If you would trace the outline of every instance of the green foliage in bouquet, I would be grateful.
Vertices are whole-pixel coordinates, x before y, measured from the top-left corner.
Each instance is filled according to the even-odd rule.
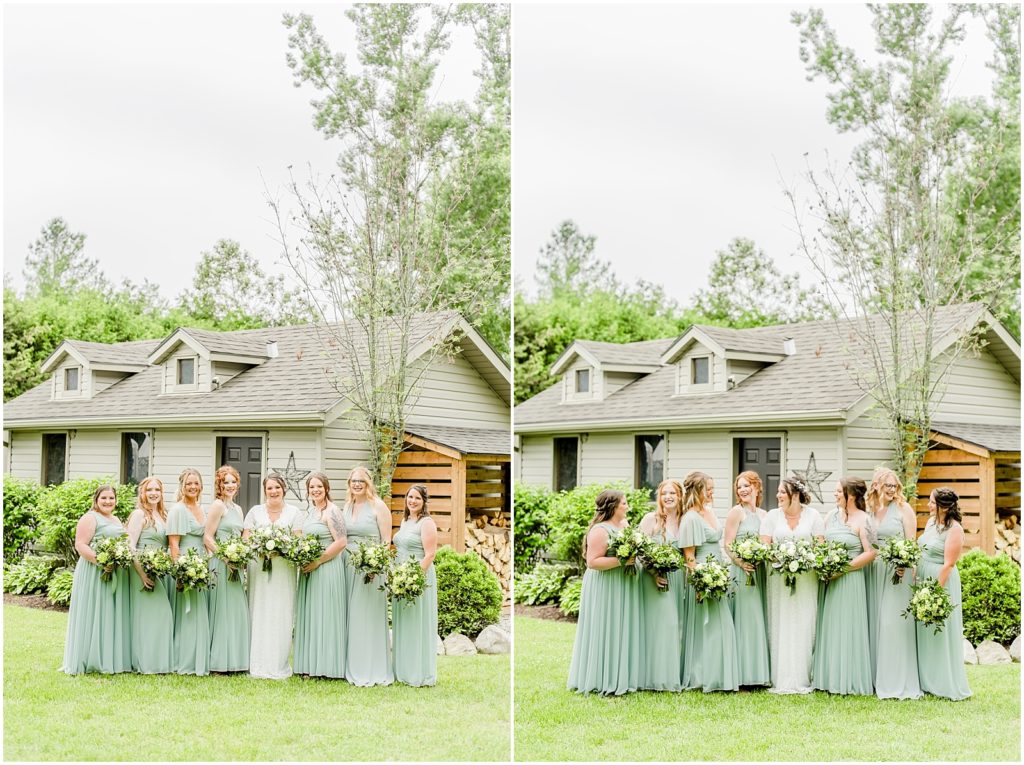
[[[45,590],[53,572],[59,565],[59,561],[54,557],[26,556],[18,563],[6,570],[4,578],[4,591],[20,595],[42,592]]]
[[[71,598],[73,579],[73,571],[70,569],[62,569],[53,574],[47,586],[47,598],[52,604],[60,606],[69,606]]]
[[[907,607],[903,614],[904,618],[912,618],[924,626],[933,627],[935,635],[941,632],[954,607],[947,590],[940,586],[936,578],[929,578],[911,585],[912,594]]]
[[[628,519],[631,525],[638,525],[643,516],[652,508],[648,489],[634,489],[624,482],[608,483],[582,486],[567,492],[561,492],[553,495],[547,518],[551,542],[549,548],[556,558],[573,564],[581,571],[585,566],[582,546],[590,522],[594,515],[596,498],[604,489],[616,489],[624,492],[629,506]]]
[[[964,630],[964,636],[975,645],[987,639],[1006,644],[1010,642],[1021,633],[1021,580],[1020,567],[1005,555],[988,556],[980,550],[975,549],[962,556],[957,565],[961,578]]]
[[[17,563],[25,555],[27,548],[38,536],[37,519],[37,508],[39,499],[44,491],[43,487],[33,481],[6,475],[3,482],[3,549],[4,561],[9,564]]]
[[[434,564],[438,590],[438,634],[443,638],[452,633],[461,633],[473,638],[485,627],[498,621],[502,602],[502,593],[498,580],[476,553],[470,552],[460,554],[448,547],[442,547],[437,553]]]
[[[136,496],[136,487],[132,485],[119,485],[110,477],[73,479],[47,488],[39,498],[37,509],[40,537],[46,548],[56,554],[64,566],[73,567],[79,557],[74,545],[76,527],[80,517],[90,509],[92,496],[97,487],[103,484],[110,484],[116,486],[117,502],[114,513],[123,523],[135,508]]]
[[[533,571],[518,578],[515,583],[514,592],[516,602],[532,605],[539,605],[547,603],[553,603],[557,601],[566,581],[576,570],[568,564],[538,564]]]

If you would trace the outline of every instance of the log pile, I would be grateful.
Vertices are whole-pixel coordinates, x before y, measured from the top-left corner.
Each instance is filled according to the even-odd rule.
[[[509,524],[506,518],[500,513],[496,515],[483,515],[472,518],[466,525],[466,547],[478,554],[497,577],[506,603],[510,602],[512,574],[512,548]]]
[[[1021,529],[1017,522],[1016,516],[1011,515],[1002,519],[995,524],[995,532],[994,536],[996,553],[1004,553],[1020,564],[1020,545]]]

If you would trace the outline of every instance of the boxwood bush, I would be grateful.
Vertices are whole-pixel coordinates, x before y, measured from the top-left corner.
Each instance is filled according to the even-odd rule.
[[[44,490],[39,484],[33,481],[6,475],[4,479],[3,516],[3,547],[4,561],[8,564],[14,564],[21,560],[30,545],[38,536],[36,509],[40,497]]]
[[[549,543],[547,516],[553,494],[549,491],[517,483],[514,492],[514,560],[515,570],[524,572],[530,570]]]
[[[72,566],[77,562],[78,554],[74,547],[75,530],[80,517],[91,508],[91,496],[97,487],[105,483],[115,485],[117,492],[117,504],[114,514],[123,521],[127,520],[136,503],[136,488],[131,485],[117,485],[113,478],[77,478],[46,488],[40,496],[37,509],[40,537],[46,548],[56,554],[64,566]]]
[[[547,517],[551,541],[550,550],[560,560],[574,564],[579,570],[583,569],[585,562],[582,551],[582,545],[590,522],[594,515],[596,498],[604,489],[616,489],[624,492],[629,506],[628,518],[631,523],[638,523],[653,506],[648,489],[632,489],[627,484],[620,482],[600,485],[587,485],[553,495]]]
[[[964,635],[974,646],[986,639],[1009,644],[1021,631],[1021,586],[1020,567],[1005,555],[988,556],[982,550],[974,549],[961,557],[957,564],[961,579],[963,608]]]
[[[460,633],[472,638],[487,626],[498,621],[503,598],[498,579],[475,552],[459,554],[447,546],[438,550],[434,563],[438,590],[438,631],[441,638],[453,633]]]

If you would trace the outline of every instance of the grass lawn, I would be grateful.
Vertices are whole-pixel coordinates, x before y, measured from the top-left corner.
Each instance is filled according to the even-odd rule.
[[[284,682],[254,679],[244,675],[199,677],[122,675],[67,676],[57,671],[62,659],[67,614],[4,604],[4,760],[277,760],[281,761],[450,760],[509,760],[510,752],[509,656],[438,657],[438,685],[432,688],[388,687],[356,688],[343,681],[312,680],[294,677]]]
[[[775,696],[764,691],[731,693],[636,693],[620,697],[582,696],[565,689],[576,624],[521,617],[515,619],[515,760],[555,760],[773,760],[777,761],[838,760],[923,760],[1020,761],[1020,665],[966,667],[973,698],[959,703],[928,697],[919,701],[882,701],[873,697],[840,697],[818,692],[805,696]]]

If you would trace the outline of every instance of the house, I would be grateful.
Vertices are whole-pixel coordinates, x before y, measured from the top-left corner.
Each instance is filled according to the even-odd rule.
[[[368,448],[347,402],[332,384],[334,369],[323,351],[315,325],[224,332],[179,328],[164,339],[108,344],[64,340],[42,366],[50,379],[5,404],[4,423],[8,473],[49,484],[80,476],[112,476],[127,484],[152,474],[164,481],[167,502],[173,501],[181,469],[194,466],[204,477],[204,502],[211,500],[214,470],[223,463],[235,466],[243,477],[238,502],[245,510],[261,501],[261,477],[275,470],[288,479],[288,499],[305,505],[304,477],[312,470],[324,470],[331,481],[333,499],[343,499],[348,470],[369,460]],[[469,323],[456,313],[435,313],[418,316],[407,360],[414,369],[425,364],[425,353],[439,341],[454,340],[453,353],[435,358],[419,380],[407,413],[406,445],[417,450],[443,449],[471,458],[483,449],[496,470],[489,495],[501,497],[497,510],[508,513],[511,386],[511,370]],[[449,542],[454,521],[461,533],[466,512],[465,494],[456,487],[436,499],[441,542]],[[393,500],[396,520],[400,520],[401,498]]]
[[[855,341],[847,321],[826,320],[740,330],[694,325],[675,338],[624,344],[576,340],[551,367],[559,382],[514,408],[516,476],[522,483],[557,490],[620,479],[638,487],[655,487],[664,476],[682,478],[689,470],[701,469],[715,478],[715,510],[723,516],[734,501],[731,482],[741,470],[758,471],[766,487],[765,507],[772,507],[780,478],[796,472],[810,485],[815,505],[829,507],[836,479],[849,474],[869,479],[875,467],[888,462],[893,454],[870,395],[852,379],[847,345]],[[936,449],[949,449],[949,438],[974,445],[974,453],[1000,453],[1004,459],[1001,485],[984,496],[978,480],[959,481],[967,531],[979,534],[983,522],[991,527],[997,504],[1001,513],[1020,512],[1020,346],[982,305],[970,304],[940,308],[932,356],[940,366],[967,331],[979,328],[983,348],[956,360],[945,373],[933,402],[934,427],[948,443],[933,442]],[[920,512],[935,481],[953,482],[952,461],[936,461],[946,469],[922,475]]]

